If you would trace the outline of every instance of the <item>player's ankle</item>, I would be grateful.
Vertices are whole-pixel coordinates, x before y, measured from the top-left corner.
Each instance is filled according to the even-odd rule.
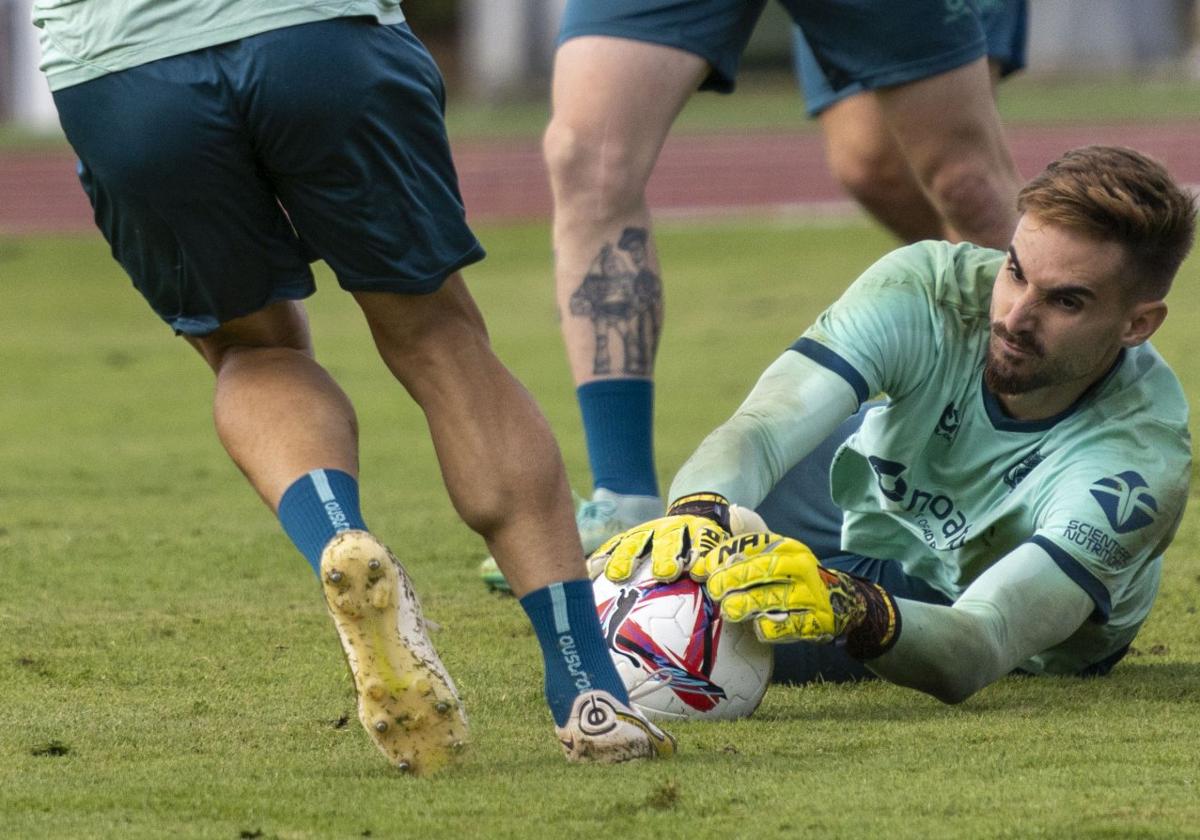
[[[545,685],[546,697],[556,724],[562,726],[568,717],[576,697],[585,692],[597,689],[609,692],[622,703],[628,703],[627,692],[613,664],[600,629],[590,582],[584,579],[554,583],[527,594],[519,600],[530,620],[542,650],[545,666]]]

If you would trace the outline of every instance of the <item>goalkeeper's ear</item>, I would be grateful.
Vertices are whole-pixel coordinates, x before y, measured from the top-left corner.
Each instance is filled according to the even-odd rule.
[[[731,534],[736,535],[753,532],[766,532],[770,530],[762,517],[753,510],[732,503],[729,508],[730,528]]]

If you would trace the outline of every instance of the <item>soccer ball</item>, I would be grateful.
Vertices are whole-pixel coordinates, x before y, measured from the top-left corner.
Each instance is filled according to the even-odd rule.
[[[660,719],[732,719],[748,716],[758,707],[770,679],[774,657],[769,646],[758,641],[750,624],[727,623],[701,585],[687,577],[671,583],[659,583],[650,574],[650,563],[644,563],[640,572],[631,580],[617,585],[601,575],[593,583],[596,606],[609,651],[634,706],[648,717]]]

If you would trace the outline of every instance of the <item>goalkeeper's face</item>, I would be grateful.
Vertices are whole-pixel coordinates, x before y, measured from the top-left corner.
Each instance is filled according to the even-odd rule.
[[[1146,304],[1131,303],[1122,293],[1122,272],[1126,270],[1125,252],[1118,243],[1099,241],[1024,214],[992,291],[990,336],[985,367],[985,382],[1010,413],[1019,420],[1049,417],[1068,407],[1081,393],[1108,370],[1122,347],[1139,343],[1149,336],[1139,334],[1138,313]]]

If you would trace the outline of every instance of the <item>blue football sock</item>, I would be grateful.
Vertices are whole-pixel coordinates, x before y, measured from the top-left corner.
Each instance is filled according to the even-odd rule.
[[[286,533],[319,575],[321,553],[330,540],[339,532],[351,529],[367,530],[360,511],[357,479],[343,471],[332,469],[317,469],[296,480],[285,492],[278,507],[278,517]]]
[[[583,421],[589,460],[595,485],[619,494],[659,496],[653,451],[653,381],[638,379],[595,380],[576,389]]]
[[[628,703],[628,694],[609,655],[597,616],[592,587],[587,579],[555,583],[526,595],[519,600],[532,624],[542,649],[545,665],[545,694],[556,724],[560,726],[567,720],[574,700],[579,694],[592,689],[606,690],[623,703]]]

